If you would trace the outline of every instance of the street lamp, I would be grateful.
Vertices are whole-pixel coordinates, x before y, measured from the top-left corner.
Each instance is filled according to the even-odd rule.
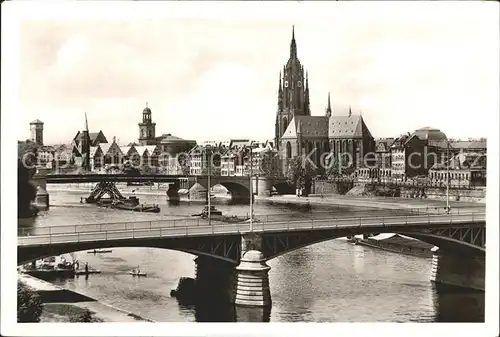
[[[208,181],[207,185],[208,185],[207,189],[208,205],[208,217],[209,227],[211,224],[211,191],[210,193],[211,187],[211,183],[210,179],[211,175],[211,157],[210,159],[211,147],[207,144],[205,151],[206,157],[207,155],[208,175]]]
[[[253,178],[252,180],[253,172],[253,164],[252,151],[252,147],[250,144],[250,232],[253,232]]]
[[[449,145],[449,140],[447,140],[447,157],[446,176],[446,211],[448,214],[450,210],[449,199],[449,180],[450,176],[449,172],[449,168],[451,161],[450,162]]]

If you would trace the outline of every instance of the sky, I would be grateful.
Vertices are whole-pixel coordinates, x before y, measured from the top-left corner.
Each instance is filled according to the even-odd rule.
[[[29,139],[29,122],[37,118],[44,122],[45,144],[70,143],[76,132],[83,129],[85,111],[91,132],[102,130],[109,141],[115,136],[120,143],[136,142],[143,109],[148,101],[157,135],[165,133],[198,141],[248,137],[254,139],[274,139],[279,73],[288,59],[292,29],[294,24],[299,59],[309,74],[311,115],[324,115],[329,91],[331,95],[333,115],[346,115],[350,105],[354,114],[361,113],[373,137],[393,137],[426,126],[436,127],[452,138],[487,137],[485,127],[498,111],[499,79],[498,5],[479,1],[462,3],[412,2],[322,2],[293,4],[281,3],[269,5],[253,2],[241,9],[230,3],[218,4],[217,9],[199,5],[196,11],[173,9],[174,3],[164,7],[129,7],[117,2],[109,9],[70,6],[50,14],[35,11],[19,20],[17,139]]]

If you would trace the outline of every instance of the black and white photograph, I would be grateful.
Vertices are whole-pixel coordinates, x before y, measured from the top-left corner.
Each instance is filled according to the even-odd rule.
[[[2,54],[1,173],[2,238],[1,267],[2,335],[43,336],[94,335],[203,336],[214,335],[261,336],[321,334],[353,335],[498,336],[499,180],[499,3],[495,1],[313,1],[277,2],[115,1],[56,2],[2,2]],[[17,168],[13,165],[17,145]]]

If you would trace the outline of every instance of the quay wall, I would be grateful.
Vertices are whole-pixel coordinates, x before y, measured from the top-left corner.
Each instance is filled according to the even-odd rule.
[[[354,183],[351,181],[344,181],[334,182],[318,180],[314,182],[311,194],[316,194],[325,195],[329,194],[338,195],[344,195],[351,191],[350,195],[369,196],[381,196],[398,197],[406,199],[412,198],[421,199],[425,199],[446,200],[446,187],[429,187],[407,186],[378,186],[370,183],[362,184]],[[459,201],[484,202],[486,195],[486,187],[470,188],[450,188],[449,191],[450,200]]]

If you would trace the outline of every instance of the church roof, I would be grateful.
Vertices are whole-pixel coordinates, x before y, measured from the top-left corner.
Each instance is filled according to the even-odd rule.
[[[361,115],[352,115],[348,116],[333,116],[329,118],[329,138],[362,138],[367,136],[371,137],[371,134],[366,125]]]
[[[35,120],[29,123],[32,124],[45,124],[43,122],[38,119]]]
[[[196,142],[193,140],[187,140],[173,135],[169,133],[170,134],[164,134],[161,136],[157,138],[162,144],[167,144],[173,142]]]
[[[297,132],[301,132],[303,137],[311,138],[314,137],[321,137],[325,138],[328,137],[328,118],[325,116],[294,116],[283,135],[282,138],[297,138]]]

